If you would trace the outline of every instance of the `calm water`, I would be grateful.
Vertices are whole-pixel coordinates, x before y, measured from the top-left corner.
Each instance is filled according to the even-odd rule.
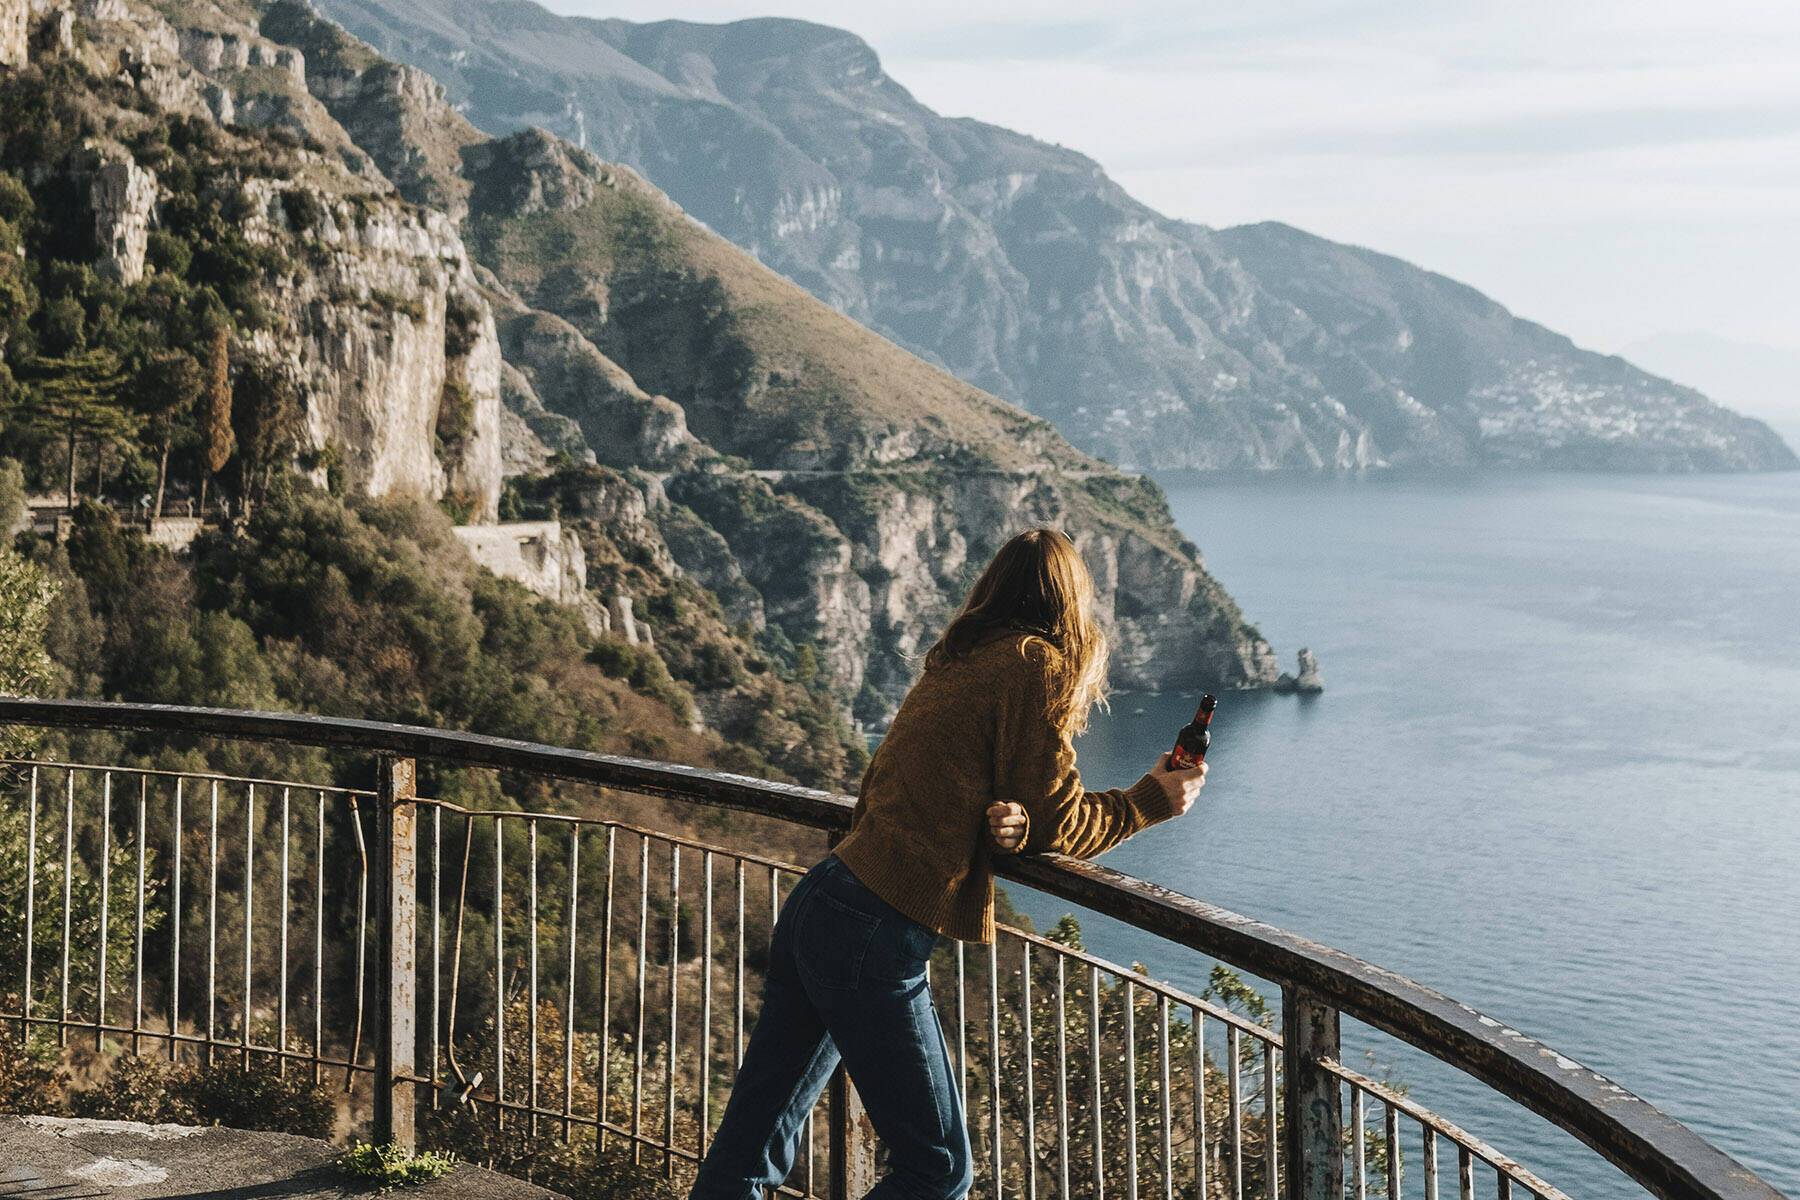
[[[1199,484],[1167,479],[1177,521],[1285,660],[1302,644],[1318,653],[1328,691],[1319,699],[1225,694],[1214,725],[1213,775],[1195,814],[1144,834],[1106,857],[1108,864],[1347,949],[1466,1001],[1620,1081],[1800,1197],[1800,564],[1800,473],[1755,477],[1507,476],[1449,480],[1283,480]],[[1583,1148],[1454,1071],[1366,1030],[1357,1030],[1424,1102],[1578,1195],[1630,1195],[1625,1179]],[[1128,785],[1192,713],[1192,696],[1123,694],[1079,747],[1089,786]],[[1089,945],[1198,989],[1208,964],[1090,917]],[[1014,889],[1018,904],[1043,925],[1068,906]]]

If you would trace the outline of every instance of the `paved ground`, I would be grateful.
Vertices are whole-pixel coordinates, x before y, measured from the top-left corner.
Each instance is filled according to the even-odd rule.
[[[285,1134],[125,1122],[38,1117],[0,1117],[0,1200],[80,1200],[103,1197],[126,1200],[330,1200],[374,1194],[355,1185],[334,1165],[343,1149],[323,1141]],[[429,1184],[389,1194],[413,1200],[558,1200],[553,1192],[467,1165],[459,1165],[454,1172]]]

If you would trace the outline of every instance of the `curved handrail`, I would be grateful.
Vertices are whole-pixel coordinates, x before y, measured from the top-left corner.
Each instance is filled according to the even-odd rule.
[[[1092,862],[1046,854],[998,860],[997,873],[1224,961],[1288,988],[1303,987],[1329,1005],[1453,1065],[1580,1139],[1662,1200],[1784,1200],[1782,1194],[1747,1167],[1635,1094],[1549,1047],[1422,984],[1331,947]],[[144,731],[278,742],[434,760],[471,767],[519,771],[764,815],[834,833],[848,830],[854,800],[847,796],[715,771],[456,731],[314,715],[160,705],[0,697],[0,724]]]

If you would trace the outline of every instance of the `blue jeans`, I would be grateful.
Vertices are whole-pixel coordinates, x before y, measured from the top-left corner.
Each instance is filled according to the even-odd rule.
[[[699,1172],[689,1200],[764,1200],[764,1189],[784,1182],[802,1145],[806,1118],[841,1059],[886,1150],[890,1172],[867,1195],[868,1200],[954,1200],[968,1191],[973,1175],[961,1098],[925,974],[937,934],[878,898],[833,854],[805,875],[782,906],[773,934],[763,1004],[716,1136]]]

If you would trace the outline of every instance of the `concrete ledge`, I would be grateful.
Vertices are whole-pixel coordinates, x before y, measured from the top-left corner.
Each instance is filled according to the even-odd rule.
[[[290,1198],[340,1198],[373,1194],[373,1190],[358,1187],[335,1166],[343,1148],[322,1141],[293,1135],[228,1129],[45,1117],[0,1117],[0,1196],[30,1196],[32,1200],[84,1200],[106,1196],[118,1200],[286,1200]],[[420,1200],[561,1200],[555,1193],[463,1163],[449,1175],[427,1184],[390,1193]]]

